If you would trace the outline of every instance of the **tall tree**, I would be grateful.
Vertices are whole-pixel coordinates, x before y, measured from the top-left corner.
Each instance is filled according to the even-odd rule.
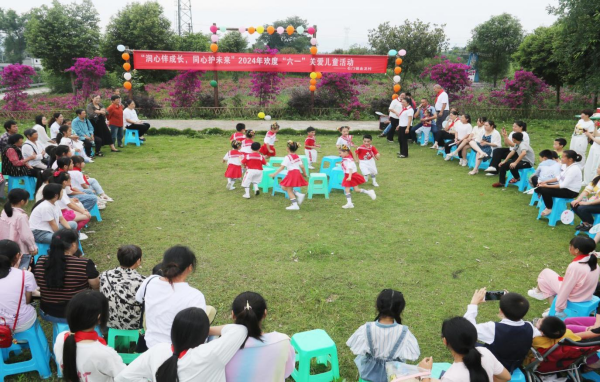
[[[240,32],[236,31],[230,31],[221,38],[218,43],[220,52],[233,53],[239,53],[243,52],[247,49],[248,45],[248,41]]]
[[[26,43],[24,34],[25,30],[25,26],[28,16],[27,14],[19,15],[12,9],[6,10],[0,9],[0,30],[4,35],[2,43],[6,61],[10,63],[22,63],[25,57]]]
[[[286,47],[293,47],[297,53],[307,53],[310,48],[310,38],[307,34],[301,35],[295,33],[290,36],[286,33],[280,35],[276,32],[270,36],[268,33],[263,33],[258,39],[255,48],[261,49],[265,46],[268,46],[272,49],[276,49],[280,51]],[[282,20],[276,20],[273,24],[269,24],[276,28],[280,27],[286,28],[290,25],[296,28],[300,26],[304,27],[306,30],[309,26],[307,20],[301,18],[297,16],[293,16]]]
[[[32,9],[29,20],[25,29],[25,35],[28,51],[33,57],[40,58],[45,69],[57,75],[64,75],[64,71],[73,65],[73,57],[92,57],[97,55],[100,33],[98,23],[99,19],[98,14],[91,0],[84,0],[80,3],[61,4],[58,0],[53,0],[51,7],[46,5]]]
[[[418,76],[425,65],[423,62],[425,59],[434,57],[437,53],[447,48],[448,44],[446,35],[444,29],[445,25],[441,25],[425,23],[417,19],[413,21],[405,20],[403,25],[395,26],[391,26],[389,22],[382,23],[375,29],[368,30],[368,39],[372,49],[377,54],[387,55],[388,51],[392,49],[396,50],[405,49],[407,54],[402,65],[403,73],[412,76]]]
[[[505,13],[500,15],[491,17],[490,19],[474,28],[472,32],[472,37],[467,47],[471,52],[478,53],[479,57],[478,64],[478,68],[482,76],[492,80],[495,88],[498,80],[506,74],[509,68],[512,54],[516,52],[523,39],[523,29],[519,20],[510,14]]]
[[[173,49],[180,51],[205,52],[209,50],[210,41],[210,37],[202,33],[189,33],[181,36],[177,35],[173,36],[174,40]]]
[[[513,57],[524,69],[533,72],[536,76],[541,78],[548,84],[555,87],[556,91],[556,101],[557,107],[560,103],[560,91],[565,79],[565,72],[560,55],[555,54],[556,50],[555,41],[557,41],[560,31],[558,26],[555,25],[550,27],[539,27],[531,34],[526,36]]]

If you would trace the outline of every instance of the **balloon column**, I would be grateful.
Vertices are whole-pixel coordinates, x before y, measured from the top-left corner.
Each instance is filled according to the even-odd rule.
[[[131,73],[129,72],[131,71],[130,54],[126,51],[126,47],[123,45],[118,45],[117,50],[122,53],[121,57],[125,62],[123,65],[123,70],[124,68],[125,72],[123,75],[125,82],[123,83],[123,87],[129,91],[132,89],[132,84],[130,81],[132,77]]]
[[[404,57],[406,54],[406,50],[402,49],[398,51],[392,49],[388,52],[388,56],[392,57],[396,57],[395,62],[394,75],[393,79],[394,83],[393,88],[394,94],[392,95],[392,99],[397,99],[401,90],[401,84],[400,86],[401,77],[400,75],[402,71],[401,64],[402,66],[403,60],[401,57]]]

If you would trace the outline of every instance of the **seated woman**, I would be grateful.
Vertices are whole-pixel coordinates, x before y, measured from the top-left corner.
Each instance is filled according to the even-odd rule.
[[[45,147],[41,144],[39,140],[39,136],[38,132],[34,129],[28,129],[23,133],[27,139],[21,148],[23,156],[27,158],[35,154],[36,158],[28,163],[31,166],[36,169],[44,170],[48,167],[45,162],[48,160],[48,156],[45,151]]]
[[[496,382],[509,381],[512,376],[488,349],[480,346],[476,347],[478,334],[474,325],[465,318],[461,317],[454,317],[443,322],[442,329],[442,340],[445,347],[449,350],[452,355],[454,362],[442,377],[440,381],[447,382],[458,382],[475,381]],[[420,367],[427,369],[432,369],[433,365],[433,359],[429,357],[422,360],[419,364]],[[421,380],[426,382],[438,380],[433,378],[422,378]]]
[[[26,177],[26,176],[35,178],[36,182],[36,191],[42,182],[38,183],[38,171],[31,166],[28,162],[35,160],[37,155],[33,154],[28,157],[24,158],[21,149],[23,145],[23,136],[19,134],[13,134],[8,139],[7,145],[1,154],[2,168],[2,175],[7,176],[22,177]]]
[[[454,153],[451,157],[458,154],[461,159],[461,165],[466,166],[467,164],[467,153],[470,146],[470,141],[480,142],[483,135],[485,131],[484,127],[484,123],[487,121],[487,117],[478,117],[475,127],[472,127],[471,133],[466,137],[453,149]],[[469,117],[469,125],[470,123],[470,115]]]
[[[484,130],[480,140],[474,139],[469,142],[469,146],[477,153],[475,165],[472,171],[469,172],[470,175],[476,175],[482,162],[489,161],[495,148],[501,147],[501,138],[500,134],[496,129],[496,125],[494,121],[490,120],[483,123]]]
[[[588,232],[592,227],[594,223],[594,214],[600,214],[600,186],[598,183],[600,180],[600,165],[596,170],[597,176],[587,185],[583,191],[571,204],[573,212],[582,219],[582,223],[575,228],[581,232]]]
[[[38,133],[38,139],[39,143],[44,149],[49,146],[56,145],[56,143],[53,139],[48,136],[47,131],[47,119],[44,115],[39,115],[35,117],[35,124],[32,129]]]
[[[136,330],[141,328],[140,323],[142,304],[137,302],[135,296],[145,277],[139,274],[136,269],[141,265],[142,259],[142,252],[141,248],[135,245],[125,245],[118,248],[117,255],[120,267],[100,273],[100,290],[108,300],[109,308],[109,312],[108,327],[123,330]]]
[[[82,291],[74,296],[69,302],[66,311],[66,317],[69,327],[69,331],[62,332],[57,335],[54,350],[57,364],[61,366],[65,381],[101,381],[105,382],[112,381],[126,366],[117,352],[106,344],[105,340],[101,338],[95,330],[98,325],[103,330],[106,326],[108,315],[108,305],[105,297],[97,291]]]
[[[67,323],[66,314],[66,307],[68,303],[77,293],[90,289],[99,290],[99,274],[93,261],[86,257],[82,257],[78,247],[78,237],[75,230],[63,229],[53,235],[48,254],[40,257],[34,268],[35,279],[40,288],[41,295],[40,316],[45,320],[56,323]],[[46,189],[53,186],[49,185]]]
[[[25,270],[29,266],[30,258],[38,253],[38,249],[31,229],[29,223],[28,215],[24,210],[29,200],[29,192],[23,189],[15,188],[8,193],[8,199],[0,216],[0,239],[7,239],[16,242],[19,246],[24,262],[23,266]]]
[[[64,116],[59,112],[55,112],[57,113],[54,113],[49,123],[50,125],[50,139],[51,139],[57,144],[60,142],[57,142],[56,137],[59,132],[59,130],[60,126],[64,124]]]
[[[561,165],[558,161],[559,158],[557,153],[554,151],[546,149],[547,150],[542,150],[539,154],[540,162],[534,174],[530,179],[530,183],[533,187],[537,187],[540,182],[544,182],[557,179],[560,175],[561,169]],[[558,182],[552,182],[551,184],[558,184]]]
[[[62,125],[59,129],[59,133],[57,135],[57,139],[60,145],[68,146],[70,150],[71,156],[81,156],[87,162],[91,162],[91,158],[89,158],[85,152],[84,146],[82,142],[80,141],[78,136],[73,134],[71,126],[66,125]]]
[[[576,198],[581,188],[582,180],[582,173],[580,167],[575,164],[581,160],[581,155],[572,150],[564,150],[561,160],[562,162],[561,172],[560,177],[543,182],[539,182],[535,191],[542,198],[546,208],[542,212],[541,216],[547,216],[552,212],[553,202],[553,197],[564,198]]]
[[[516,145],[512,138],[515,133],[523,133],[523,142],[529,145],[530,141],[529,136],[527,132],[527,124],[522,121],[515,121],[512,127],[512,131],[509,135],[504,127],[501,131],[505,146],[507,147],[503,148],[499,147],[500,148],[494,150],[490,164],[490,166],[484,171],[493,175],[497,175],[500,162],[506,158],[511,151],[513,151]]]
[[[157,344],[138,357],[124,370],[115,378],[115,382],[135,382],[154,381],[159,382],[186,381],[226,381],[225,367],[238,351],[248,336],[246,326],[232,324],[221,327],[210,327],[209,319],[204,310],[197,307],[189,307],[178,312],[171,323],[172,328],[168,341]],[[221,337],[207,343],[208,334],[217,336],[220,332]]]
[[[16,332],[22,332],[32,327],[37,318],[36,308],[30,305],[32,299],[32,293],[38,288],[33,274],[26,270],[19,270],[18,267],[21,261],[22,254],[18,244],[10,240],[0,240],[0,317],[3,317],[7,326]],[[17,321],[15,324],[15,316]]]
[[[454,156],[460,156],[459,165],[463,166],[467,166],[466,159],[466,155],[462,157],[462,148],[466,146],[468,142],[470,136],[473,130],[471,123],[471,118],[469,114],[462,114],[459,118],[461,123],[455,125],[455,131],[454,146],[447,145],[445,148],[446,155],[444,159],[448,161]]]
[[[74,222],[68,222],[62,215],[60,207],[56,205],[57,201],[62,198],[63,191],[61,185],[55,184],[49,184],[44,187],[43,194],[43,199],[35,204],[32,209],[29,220],[29,224],[36,242],[46,244],[50,244],[54,233],[58,231],[62,228],[75,230],[78,225]]]
[[[561,316],[567,305],[567,301],[578,302],[587,301],[591,299],[595,291],[600,274],[600,269],[597,265],[597,259],[594,251],[596,247],[596,243],[591,238],[582,236],[577,236],[570,241],[569,252],[574,258],[567,268],[564,278],[559,276],[555,271],[547,268],[540,273],[537,280],[537,287],[529,290],[528,295],[533,298],[540,300],[547,299],[551,305],[556,296],[555,308],[557,316]],[[546,316],[550,309],[549,307],[545,312]]]
[[[123,112],[123,115],[126,129],[137,130],[141,141],[145,140],[144,136],[150,128],[150,124],[139,119],[135,110],[136,103],[132,100],[127,100],[124,104],[125,108]]]
[[[226,381],[231,382],[256,381],[273,381],[284,382],[291,374],[295,365],[295,351],[288,336],[279,332],[264,333],[262,327],[263,321],[267,314],[267,307],[266,302],[260,294],[252,292],[244,292],[236,297],[232,305],[232,317],[236,324],[245,326],[248,331],[247,339],[228,364],[226,368]]]
[[[432,148],[436,147],[437,148],[444,147],[445,149],[447,145],[445,141],[450,140],[447,147],[455,141],[456,130],[455,129],[457,125],[461,124],[459,117],[459,113],[456,111],[451,111],[450,114],[448,123],[437,131],[434,136],[435,140],[435,144]]]

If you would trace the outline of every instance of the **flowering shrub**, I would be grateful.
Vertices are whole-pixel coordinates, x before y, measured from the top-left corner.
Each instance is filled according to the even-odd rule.
[[[317,98],[323,101],[324,107],[340,107],[349,115],[353,113],[355,114],[365,109],[366,105],[360,102],[358,96],[360,93],[359,88],[359,82],[349,73],[323,73],[322,79],[317,85]]]
[[[23,65],[17,63],[5,67],[1,74],[0,82],[0,86],[7,89],[3,98],[6,103],[3,107],[3,109],[11,111],[27,110],[31,109],[25,101],[28,95],[24,90],[30,87],[32,81],[32,77],[36,74],[34,69],[31,66]]]
[[[106,58],[99,57],[95,57],[91,59],[87,58],[77,58],[73,66],[64,71],[74,73],[76,77],[74,81],[76,88],[75,98],[82,100],[87,100],[92,93],[98,91],[102,77],[106,74],[106,70],[103,64],[106,62]]]
[[[281,89],[280,85],[283,79],[285,73],[269,72],[250,72],[252,87],[251,85],[250,93],[259,99],[259,106],[265,106],[275,100],[276,96],[280,93]],[[254,52],[259,53],[274,55],[278,53],[278,49],[272,49],[268,46],[265,46],[265,49],[255,49]]]
[[[444,56],[441,56],[442,61],[440,63],[428,65],[421,74],[419,78],[429,78],[436,83],[440,84],[445,89],[449,96],[450,102],[458,99],[462,90],[470,86],[471,82],[468,75],[469,66],[465,64],[452,62]]]
[[[203,71],[198,71],[191,70],[180,72],[172,81],[174,85],[173,90],[168,93],[169,94],[172,107],[191,107],[198,101],[201,88],[201,78],[205,72]]]
[[[491,102],[497,105],[514,109],[528,109],[534,106],[543,108],[545,99],[542,94],[548,92],[548,86],[544,81],[537,77],[531,72],[521,70],[515,72],[515,76],[513,80],[504,79],[504,89],[492,91],[489,98]]]

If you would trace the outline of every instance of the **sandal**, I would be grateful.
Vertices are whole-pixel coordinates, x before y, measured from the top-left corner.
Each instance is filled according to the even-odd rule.
[[[514,184],[520,181],[520,179],[516,179],[514,178],[510,180],[509,183],[510,184]]]
[[[116,149],[112,150],[114,149],[111,149],[111,152],[122,152],[120,150]]]
[[[97,155],[95,156],[99,157],[103,157],[104,156],[103,153],[99,152],[95,154]]]
[[[468,174],[471,175],[475,175],[479,172],[475,170],[470,171]]]

